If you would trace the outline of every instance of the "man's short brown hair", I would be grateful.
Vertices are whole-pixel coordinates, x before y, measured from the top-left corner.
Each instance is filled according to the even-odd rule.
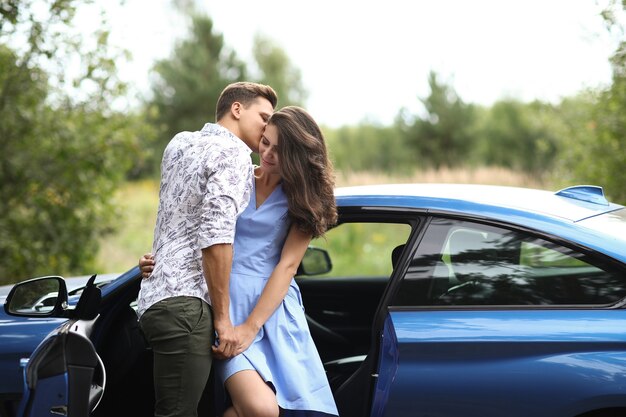
[[[239,102],[246,108],[259,97],[267,99],[275,109],[278,100],[276,92],[270,86],[251,82],[235,82],[227,86],[222,92],[217,102],[216,113],[216,122],[222,118],[229,112],[231,105],[235,102]]]

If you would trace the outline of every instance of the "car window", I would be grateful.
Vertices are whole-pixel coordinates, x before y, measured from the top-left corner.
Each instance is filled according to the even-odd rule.
[[[570,305],[607,304],[615,302],[626,296],[626,279],[623,272],[608,264],[572,249],[521,231],[515,231],[476,223],[446,219],[436,219],[431,222],[410,264],[394,301],[395,305]]]
[[[368,222],[352,222],[341,224],[327,232],[325,236],[313,240],[309,246],[322,248],[328,251],[332,264],[331,272],[319,276],[334,277],[373,277],[390,276],[393,269],[392,260],[392,254],[395,248],[405,243],[411,231],[411,226],[407,224]],[[399,251],[395,251],[396,255],[399,255]]]

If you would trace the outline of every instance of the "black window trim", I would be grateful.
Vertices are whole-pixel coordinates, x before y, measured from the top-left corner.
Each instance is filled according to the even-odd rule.
[[[412,255],[420,244],[425,232],[433,219],[444,218],[462,221],[469,221],[475,223],[502,228],[507,230],[523,232],[580,253],[592,260],[594,266],[602,265],[618,271],[626,276],[626,267],[619,261],[607,255],[575,242],[571,242],[549,233],[525,226],[475,215],[468,215],[455,212],[432,210],[406,210],[405,213],[410,212],[415,215],[428,213],[423,222],[420,222],[418,236],[410,236],[407,244],[412,246],[405,251],[392,275],[389,285],[380,305],[384,305],[388,311],[479,310],[576,310],[602,309],[606,310],[626,308],[626,296],[621,299],[609,304],[583,304],[561,305],[483,305],[461,306],[395,306],[390,303],[399,289],[408,265],[408,254]]]

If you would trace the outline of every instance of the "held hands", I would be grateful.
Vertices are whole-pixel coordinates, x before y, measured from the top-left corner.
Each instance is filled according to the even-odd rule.
[[[241,353],[247,349],[252,343],[258,334],[258,330],[246,322],[235,327],[235,331],[239,340],[239,344],[237,350],[237,354]]]
[[[139,261],[139,265],[141,272],[142,278],[146,278],[150,277],[155,265],[154,257],[152,253],[146,253],[141,257]]]
[[[217,346],[213,346],[212,348],[214,356],[219,359],[225,359],[233,357],[245,351],[253,342],[259,330],[252,328],[254,327],[245,323],[235,327],[231,326],[233,332],[234,338],[229,340],[233,342],[224,342],[223,332],[221,333],[216,329],[219,338]]]
[[[227,359],[235,356],[246,350],[252,343],[259,330],[246,322],[236,327],[233,326],[229,318],[225,320],[220,320],[216,319],[214,322],[215,331],[217,336],[216,344],[212,347],[212,351],[216,359]],[[150,277],[155,265],[154,256],[152,253],[145,253],[139,260],[139,265],[143,279]]]
[[[220,320],[214,319],[214,325],[216,336],[216,342],[214,346],[212,346],[212,351],[215,358],[220,359],[227,359],[236,355],[238,343],[236,335],[235,329],[229,319],[225,320]]]

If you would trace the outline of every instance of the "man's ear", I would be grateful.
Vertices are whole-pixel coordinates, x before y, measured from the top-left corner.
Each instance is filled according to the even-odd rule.
[[[239,102],[233,102],[230,109],[232,116],[238,121],[241,115],[242,104]]]

